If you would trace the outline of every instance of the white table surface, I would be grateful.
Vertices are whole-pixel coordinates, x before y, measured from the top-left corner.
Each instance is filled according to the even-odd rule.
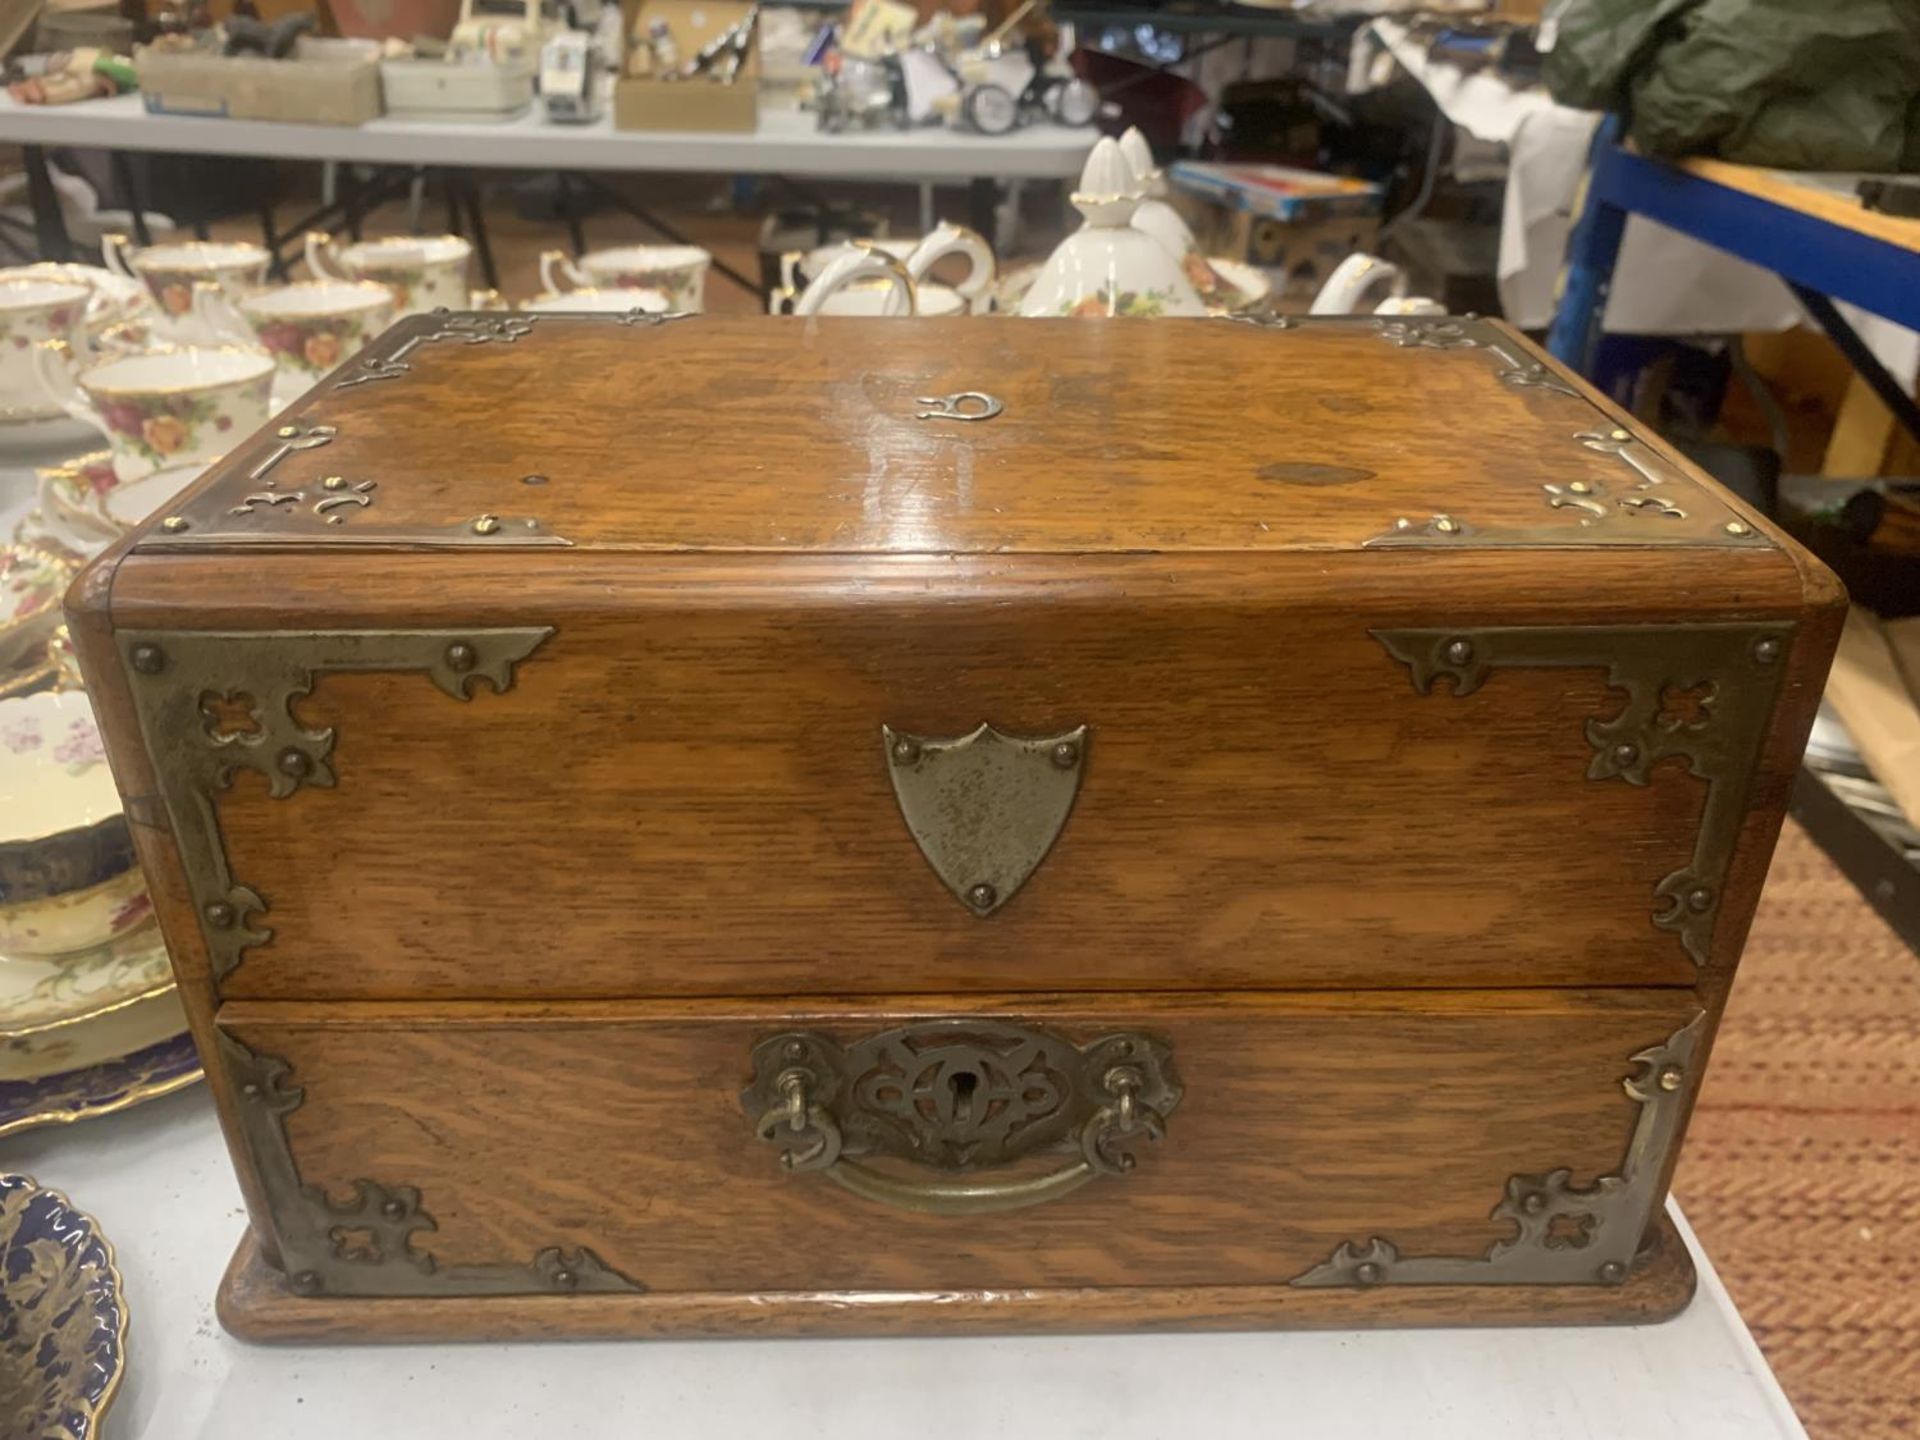
[[[775,1435],[840,1440],[1130,1440],[1135,1437],[1507,1440],[1769,1440],[1805,1434],[1696,1243],[1701,1292],[1679,1319],[1654,1327],[859,1340],[770,1340],[255,1348],[225,1335],[212,1315],[212,1294],[245,1221],[206,1090],[198,1086],[132,1111],[0,1140],[0,1170],[28,1172],[96,1217],[115,1246],[131,1313],[128,1372],[106,1440],[348,1440],[352,1437],[658,1437],[662,1440]]]
[[[0,142],[26,144],[371,163],[613,171],[684,171],[929,181],[988,177],[1002,179],[1076,179],[1098,132],[1042,122],[996,138],[938,127],[820,134],[810,113],[763,109],[755,133],[616,131],[609,116],[586,126],[548,125],[535,111],[500,125],[385,119],[348,127],[147,114],[137,94],[57,106],[23,106],[0,92]]]

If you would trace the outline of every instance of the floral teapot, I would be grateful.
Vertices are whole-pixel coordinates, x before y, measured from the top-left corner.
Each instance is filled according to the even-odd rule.
[[[1159,240],[1131,223],[1144,198],[1138,179],[1116,140],[1105,136],[1093,146],[1072,202],[1085,218],[1085,224],[1056,248],[1021,301],[1020,312],[1025,317],[1203,316],[1208,310],[1178,261]]]

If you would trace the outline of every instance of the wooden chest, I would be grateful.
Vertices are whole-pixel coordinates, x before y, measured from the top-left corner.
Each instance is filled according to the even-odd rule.
[[[436,316],[404,322],[85,575],[68,604],[252,1217],[220,1298],[227,1326],[259,1339],[1646,1320],[1676,1312],[1693,1283],[1661,1205],[1825,673],[1845,599],[1818,565],[1505,328],[1477,320],[1131,323]]]

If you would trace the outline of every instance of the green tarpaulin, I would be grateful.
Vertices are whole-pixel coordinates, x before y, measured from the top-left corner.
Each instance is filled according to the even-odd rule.
[[[1920,170],[1920,0],[1574,0],[1560,16],[1558,38],[1546,61],[1546,81],[1558,102],[1579,108],[1617,110],[1628,116],[1630,137],[1646,153],[1672,157],[1703,154],[1738,162],[1781,168],[1886,172]]]

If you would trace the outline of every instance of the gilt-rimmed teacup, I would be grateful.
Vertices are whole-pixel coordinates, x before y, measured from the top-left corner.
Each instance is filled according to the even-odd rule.
[[[903,262],[919,289],[918,314],[986,313],[991,307],[997,270],[991,247],[976,231],[944,221],[920,239],[883,238],[840,242],[814,248],[799,263],[800,270],[809,280],[820,278],[831,264],[850,251],[865,248],[882,251]],[[964,257],[968,264],[967,275],[952,287],[935,285],[926,280],[935,263],[952,256]],[[867,313],[832,308],[824,313]]]
[[[112,446],[116,474],[127,480],[156,470],[215,458],[268,420],[276,362],[261,350],[238,347],[182,347],[114,358],[76,368],[64,347],[50,344],[39,349],[41,377],[48,394],[70,415],[96,428]]]
[[[912,316],[917,313],[918,288],[905,264],[891,254],[867,242],[857,242],[826,265],[822,273],[811,281],[794,306],[794,315]]]
[[[212,287],[201,287],[196,298],[197,312],[210,327],[238,343],[259,346],[275,359],[285,386],[297,394],[336,368],[393,323],[397,306],[390,288],[373,280],[319,280],[269,287],[233,300]]]
[[[217,283],[227,295],[237,297],[263,285],[272,256],[265,248],[252,242],[172,241],[135,249],[124,234],[103,236],[102,253],[108,268],[117,274],[141,280],[155,301],[168,337],[180,341],[204,339],[194,326],[192,315],[196,283]]]
[[[467,269],[473,246],[466,240],[452,235],[425,237],[394,236],[365,240],[338,247],[327,233],[315,231],[306,235],[305,250],[308,265],[316,280],[369,280],[385,285],[392,293],[400,317],[429,313],[437,308],[459,309],[468,303]]]
[[[570,312],[666,314],[671,308],[668,299],[661,293],[643,289],[584,287],[567,291],[543,293],[520,304],[520,311],[537,313],[565,313]]]
[[[0,281],[21,279],[54,281],[87,286],[90,292],[86,318],[89,329],[96,335],[110,328],[152,314],[153,306],[149,292],[139,280],[96,265],[43,261],[0,269]]]
[[[619,288],[655,291],[665,296],[672,312],[697,313],[703,309],[705,277],[713,259],[709,251],[693,245],[632,245],[590,252],[573,261],[560,250],[544,251],[539,262],[542,282],[549,294],[570,288]]]
[[[35,355],[42,344],[53,341],[84,345],[87,307],[92,295],[91,288],[73,281],[41,277],[0,278],[0,421],[19,421],[49,418],[60,411],[41,391],[35,372]]]

